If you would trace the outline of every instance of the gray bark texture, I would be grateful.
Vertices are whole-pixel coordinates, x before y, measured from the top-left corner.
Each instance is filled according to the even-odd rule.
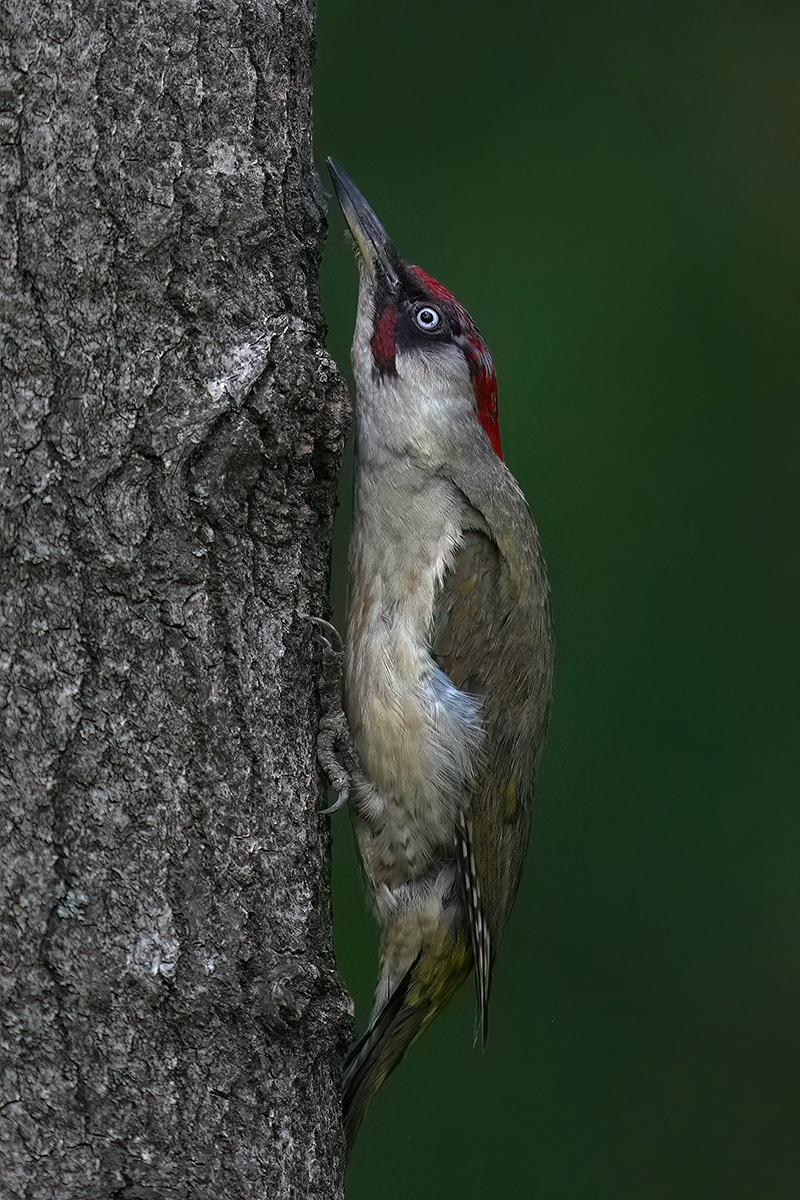
[[[0,124],[3,187],[0,262],[2,409],[0,660],[2,889],[0,1175],[1,1200],[243,1200],[342,1196],[342,1144],[337,1071],[351,1023],[331,947],[327,832],[315,759],[320,653],[305,615],[324,613],[334,493],[349,402],[325,350],[315,282],[322,237],[322,195],[311,161],[312,0],[10,0],[3,12]]]

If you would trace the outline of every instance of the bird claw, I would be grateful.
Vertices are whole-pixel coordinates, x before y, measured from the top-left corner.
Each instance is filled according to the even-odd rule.
[[[326,620],[321,618],[304,614],[299,614],[321,628],[315,632],[315,637],[319,644],[337,656],[343,655],[343,642],[341,636],[335,626]],[[328,632],[328,636],[321,632],[322,629]]]
[[[339,794],[335,802],[331,805],[325,808],[319,810],[320,815],[329,815],[337,811],[347,804],[349,797],[349,788],[345,787]]]

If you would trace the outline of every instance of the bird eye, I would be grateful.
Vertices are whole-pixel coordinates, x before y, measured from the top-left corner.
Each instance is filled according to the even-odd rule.
[[[415,314],[415,321],[419,328],[426,332],[430,332],[436,329],[441,323],[441,316],[438,310],[431,306],[426,306],[419,307]]]

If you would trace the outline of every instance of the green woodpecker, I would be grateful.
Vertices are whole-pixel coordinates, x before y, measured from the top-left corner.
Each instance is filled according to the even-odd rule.
[[[519,882],[527,845],[535,779],[546,730],[552,678],[553,644],[547,577],[538,538],[524,496],[501,458],[494,368],[488,349],[467,311],[440,283],[402,259],[363,196],[342,169],[329,159],[336,194],[359,253],[360,289],[352,354],[355,379],[355,482],[344,655],[344,710],[360,764],[351,782],[350,809],[380,934],[380,973],[371,1025],[346,1058],[343,1082],[345,1127],[350,1144],[373,1094],[471,971],[476,981],[478,1038],[485,1044],[492,969]]]

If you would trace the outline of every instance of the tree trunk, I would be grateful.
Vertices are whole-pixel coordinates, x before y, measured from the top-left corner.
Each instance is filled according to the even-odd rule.
[[[315,763],[319,655],[306,617],[324,611],[334,490],[348,408],[345,391],[324,351],[316,285],[322,222],[321,195],[311,162],[310,99],[313,12],[310,0],[74,0],[12,0],[6,10],[0,101],[2,136],[2,497],[0,501],[2,714],[2,1104],[0,1116],[0,1196],[30,1200],[233,1200],[341,1196],[342,1144],[336,1071],[349,1026],[331,949],[327,834]]]

